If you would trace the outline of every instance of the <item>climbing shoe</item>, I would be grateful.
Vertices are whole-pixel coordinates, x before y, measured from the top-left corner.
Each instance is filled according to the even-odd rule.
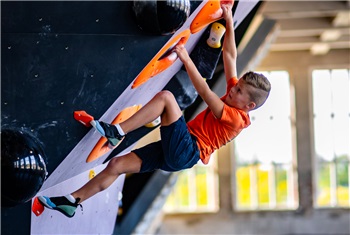
[[[75,215],[75,211],[79,205],[82,208],[82,206],[83,205],[79,204],[80,198],[75,199],[75,203],[72,203],[68,198],[68,194],[67,196],[55,197],[38,196],[39,201],[46,207],[50,209],[56,210],[62,213],[66,216],[70,218],[74,216]]]
[[[117,127],[114,125],[108,124],[101,121],[96,121],[96,120],[91,122],[92,126],[103,136],[107,138],[110,145],[115,146],[122,140],[123,136],[119,134]]]

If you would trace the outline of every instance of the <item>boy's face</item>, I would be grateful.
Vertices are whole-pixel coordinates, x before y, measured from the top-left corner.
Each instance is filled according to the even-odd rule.
[[[244,80],[240,79],[235,86],[232,87],[227,96],[225,101],[229,106],[237,108],[245,111],[249,111],[255,107],[255,103],[250,100],[250,95],[249,95],[253,89],[256,89],[254,87],[244,82]]]

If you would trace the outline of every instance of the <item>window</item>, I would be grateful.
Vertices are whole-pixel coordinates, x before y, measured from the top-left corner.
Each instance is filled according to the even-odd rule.
[[[164,207],[164,211],[167,213],[192,213],[215,212],[219,210],[218,201],[218,177],[216,172],[217,162],[217,157],[215,152],[207,165],[202,164],[200,160],[193,168],[184,170],[179,173],[177,181],[171,194],[169,195]]]
[[[235,209],[240,210],[260,210],[283,209],[295,209],[297,204],[296,181],[293,162],[295,152],[293,144],[294,125],[292,127],[291,98],[291,91],[289,83],[289,74],[285,71],[273,71],[271,72],[261,72],[268,78],[271,83],[272,87],[269,98],[262,107],[250,113],[251,121],[251,125],[240,133],[234,140],[235,158],[235,200]]]
[[[316,188],[315,203],[317,207],[350,207],[349,188],[349,180],[350,176],[349,172],[350,146],[349,131],[350,133],[350,108],[349,93],[350,87],[349,78],[350,70],[344,69],[336,69],[332,70],[314,70],[312,74],[313,103],[314,123],[314,144],[315,154]]]

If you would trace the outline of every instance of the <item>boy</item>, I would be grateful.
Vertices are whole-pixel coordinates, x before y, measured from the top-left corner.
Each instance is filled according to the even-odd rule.
[[[211,90],[200,74],[183,46],[176,46],[175,51],[183,63],[195,88],[208,107],[191,121],[186,124],[181,111],[173,95],[167,91],[161,91],[146,105],[128,120],[117,125],[112,125],[96,121],[93,125],[100,133],[108,139],[110,144],[117,145],[125,134],[161,116],[161,141],[155,142],[133,151],[123,156],[112,158],[104,170],[75,192],[66,196],[54,197],[39,196],[39,200],[48,208],[57,210],[69,217],[73,217],[76,209],[82,202],[110,186],[121,174],[153,171],[157,169],[168,171],[177,171],[193,167],[200,159],[204,164],[208,163],[211,153],[237,136],[242,130],[250,125],[250,120],[248,112],[259,107],[266,101],[271,88],[268,80],[262,75],[251,72],[244,74],[241,79],[237,80],[236,63],[237,52],[235,43],[232,13],[232,3],[222,5],[223,17],[226,21],[226,32],[223,45],[223,57],[227,88],[226,94],[221,99]]]

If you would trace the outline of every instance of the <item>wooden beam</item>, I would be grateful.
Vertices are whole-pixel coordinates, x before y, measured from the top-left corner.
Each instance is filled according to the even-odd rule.
[[[306,50],[310,50],[310,48],[316,43],[310,42],[301,42],[299,43],[286,43],[272,44],[270,48],[270,51],[291,51]],[[329,42],[325,43],[328,44],[330,49],[346,49],[350,48],[350,41],[348,40],[344,41]]]
[[[345,11],[349,9],[349,5],[342,1],[266,1],[262,6],[260,10],[264,16],[275,19],[303,18],[308,17],[308,18],[313,17],[321,17],[334,16],[340,11]]]
[[[285,29],[283,30],[281,25],[281,33],[280,31],[279,37],[306,37],[319,36],[326,30],[336,29],[340,31],[342,35],[348,35],[350,32],[349,28],[347,27],[339,27],[337,28],[333,27],[315,28],[311,28],[300,26],[299,28],[287,29],[289,30]]]
[[[319,36],[311,36],[293,37],[282,37],[279,35],[277,39],[274,42],[274,44],[279,45],[277,44],[282,44],[299,43],[314,43],[321,42],[321,40]],[[350,41],[350,37],[349,33],[348,35],[343,34],[341,37],[336,40],[337,41]]]

